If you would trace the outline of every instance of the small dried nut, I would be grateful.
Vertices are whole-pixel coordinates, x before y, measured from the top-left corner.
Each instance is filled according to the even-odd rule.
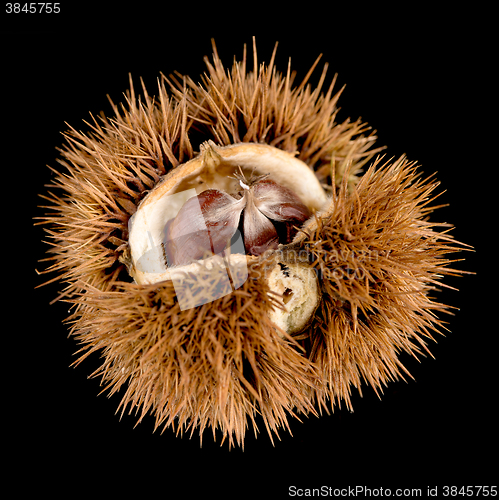
[[[297,263],[279,263],[273,269],[268,278],[268,283],[272,291],[282,296],[282,300],[286,310],[275,308],[270,315],[272,322],[285,331],[290,334],[298,332],[304,329],[309,322],[313,314],[319,305],[320,293],[317,276],[314,269],[306,265]]]

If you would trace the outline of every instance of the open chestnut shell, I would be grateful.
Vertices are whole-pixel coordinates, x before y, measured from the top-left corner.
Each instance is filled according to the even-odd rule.
[[[130,253],[129,272],[139,285],[171,280],[180,285],[186,278],[201,273],[207,266],[212,269],[227,266],[233,276],[236,268],[249,267],[257,258],[268,250],[277,250],[279,244],[288,244],[297,236],[298,230],[328,203],[328,199],[314,172],[304,163],[291,154],[264,144],[244,143],[220,147],[209,141],[202,145],[200,155],[171,171],[142,201],[129,223],[129,247]],[[277,295],[286,296],[286,304],[272,311],[271,318],[277,329],[290,333],[299,331],[305,327],[319,303],[320,290],[315,272],[301,272],[305,264],[281,263],[277,254],[273,267],[263,279]],[[185,308],[208,301],[202,293],[197,302],[186,300]],[[220,294],[226,294],[231,289],[224,285]],[[238,279],[239,285],[245,280]]]

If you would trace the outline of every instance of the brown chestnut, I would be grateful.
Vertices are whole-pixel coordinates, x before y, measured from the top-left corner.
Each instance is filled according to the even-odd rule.
[[[183,265],[210,255],[223,253],[238,230],[242,233],[246,254],[259,255],[269,249],[277,248],[279,243],[285,244],[291,242],[299,226],[311,216],[310,211],[293,191],[263,176],[248,182],[242,174],[236,176],[242,188],[236,198],[218,189],[209,189],[190,199],[183,205],[176,217],[168,222],[165,227],[163,240],[168,267]]]

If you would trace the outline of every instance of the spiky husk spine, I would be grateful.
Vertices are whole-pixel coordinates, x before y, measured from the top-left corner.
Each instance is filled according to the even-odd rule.
[[[138,411],[140,420],[150,412],[156,416],[156,426],[177,426],[179,431],[219,427],[224,440],[242,445],[249,418],[256,430],[256,417],[259,413],[270,435],[287,426],[287,415],[310,412],[344,400],[349,407],[352,386],[361,390],[362,379],[378,390],[387,382],[407,372],[399,360],[401,350],[417,355],[427,350],[425,341],[442,323],[435,313],[448,309],[429,296],[443,274],[453,274],[446,255],[460,248],[446,231],[426,220],[437,183],[420,180],[415,165],[403,158],[380,166],[379,158],[359,180],[360,169],[382,148],[373,149],[375,137],[361,120],[336,122],[338,92],[333,94],[335,80],[324,93],[326,65],[315,90],[307,82],[318,61],[297,87],[290,66],[284,75],[274,68],[275,50],[268,65],[258,64],[255,46],[253,50],[253,71],[248,71],[246,54],[227,71],[214,47],[213,61],[206,61],[208,70],[199,85],[188,77],[160,77],[157,97],[151,97],[146,90],[137,98],[132,82],[124,106],[113,105],[114,118],[93,119],[86,133],[72,129],[64,135],[68,141],[61,151],[63,171],[54,170],[53,191],[45,195],[50,212],[43,218],[52,245],[49,269],[66,285],[58,298],[72,303],[71,332],[82,344],[79,362],[92,353],[101,352],[104,362],[94,374],[112,394],[125,387],[120,410]],[[180,311],[171,282],[142,286],[131,283],[126,271],[128,222],[140,201],[167,171],[195,156],[194,137],[201,142],[211,139],[222,145],[238,142],[262,142],[295,153],[314,170],[335,201],[331,208],[304,232],[297,249],[306,249],[311,268],[320,275],[323,294],[321,304],[310,326],[295,338],[277,336],[265,313],[280,299],[269,294],[260,272],[269,257],[262,257],[241,289],[213,302],[188,311]]]

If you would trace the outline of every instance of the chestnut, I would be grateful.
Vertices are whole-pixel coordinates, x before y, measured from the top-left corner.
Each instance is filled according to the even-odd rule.
[[[275,249],[280,244],[286,244],[291,242],[298,229],[311,215],[310,211],[292,190],[274,182],[265,175],[247,181],[242,172],[236,176],[242,189],[235,197],[221,190],[209,189],[187,200],[174,219],[167,222],[163,234],[163,243],[168,267],[183,265],[210,255],[223,253],[238,230],[243,236],[245,252],[250,255],[258,256],[269,249]]]

